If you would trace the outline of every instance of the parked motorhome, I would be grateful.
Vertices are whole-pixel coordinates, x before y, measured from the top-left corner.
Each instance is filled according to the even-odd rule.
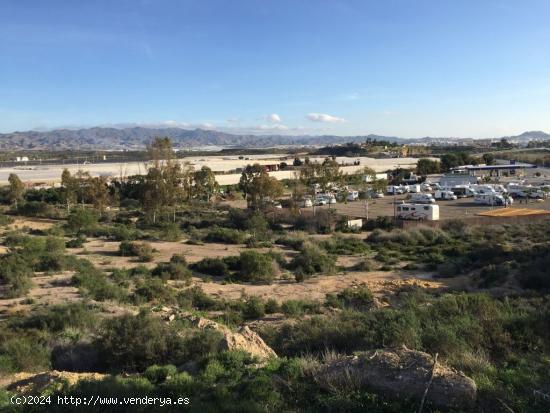
[[[472,190],[469,185],[457,185],[459,186],[452,187],[451,190],[455,195],[459,198],[473,197],[475,195],[475,191]]]
[[[323,195],[323,197],[325,200],[327,204],[336,204],[337,202],[336,197],[334,195],[330,194],[327,194]]]
[[[437,190],[434,195],[435,200],[436,199],[443,200],[456,200],[457,196],[450,190]]]
[[[409,192],[414,193],[420,193],[421,191],[421,186],[418,184],[412,184],[414,185],[409,185]]]
[[[398,219],[409,220],[439,220],[439,206],[434,204],[427,205],[425,204],[408,203],[404,203],[396,206],[396,216]]]
[[[304,208],[312,207],[313,205],[313,203],[311,199],[307,198],[302,201],[300,206]]]
[[[410,201],[414,203],[425,204],[432,204],[436,202],[432,195],[431,194],[421,193],[415,193],[411,195]]]
[[[474,198],[474,202],[478,204],[496,206],[504,206],[513,204],[513,199],[508,196],[505,198],[501,195],[495,193],[491,193],[483,194],[477,193]]]
[[[508,185],[508,192],[511,196],[525,198],[539,199],[543,199],[546,197],[546,193],[542,190],[536,187],[529,185]]]
[[[350,201],[354,201],[358,199],[359,197],[359,192],[357,191],[349,191],[347,196],[347,200]]]
[[[404,192],[403,187],[391,185],[387,187],[386,192],[389,194],[394,194],[392,195],[399,194],[403,194]]]

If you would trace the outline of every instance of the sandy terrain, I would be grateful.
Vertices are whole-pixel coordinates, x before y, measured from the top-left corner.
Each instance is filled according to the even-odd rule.
[[[270,285],[224,284],[194,280],[206,293],[218,298],[237,299],[244,295],[257,296],[266,299],[272,298],[279,302],[291,299],[314,300],[324,300],[327,294],[337,292],[349,287],[364,285],[368,286],[374,293],[382,293],[389,288],[404,284],[412,284],[417,283],[424,288],[444,288],[450,285],[448,280],[435,281],[431,279],[431,275],[424,273],[372,271],[374,272],[356,272],[331,276],[318,276],[297,284],[294,280],[278,280]]]
[[[72,272],[64,272],[64,273],[53,275],[42,275],[32,278],[33,286],[28,294],[24,297],[9,299],[4,299],[0,300],[0,319],[15,313],[22,311],[29,308],[30,304],[28,300],[32,299],[34,303],[38,303],[42,305],[50,305],[61,304],[81,300],[78,289],[70,284]]]
[[[20,217],[14,216],[14,222],[7,227],[13,230],[23,228],[29,228],[35,230],[46,230],[63,221],[58,221],[50,219],[42,218],[32,218]]]
[[[79,170],[89,171],[92,176],[103,176],[114,177],[140,174],[144,174],[146,170],[146,164],[142,162],[130,162],[124,163],[72,164],[43,165],[28,167],[24,165],[18,167],[0,168],[0,184],[6,184],[10,173],[15,173],[26,183],[39,182],[51,184],[60,181],[62,172],[65,167],[75,174]],[[250,155],[245,157],[248,159],[240,159],[236,156],[223,157],[219,156],[191,157],[183,158],[181,162],[189,162],[197,170],[204,166],[210,167],[213,171],[221,173],[245,167],[249,164],[258,163],[266,165],[276,165],[282,162],[291,163],[295,155],[282,155]],[[418,159],[414,158],[387,158],[381,159],[362,157],[336,157],[337,162],[351,166],[343,166],[342,170],[347,173],[352,173],[358,171],[367,166],[378,172],[382,172],[399,167],[414,167]],[[240,173],[235,174],[222,174],[215,177],[221,185],[237,184],[240,178]],[[294,177],[295,171],[277,171],[270,174],[278,179],[290,179]],[[313,158],[311,160],[323,161],[325,157]],[[354,161],[359,161],[361,165],[353,165]]]

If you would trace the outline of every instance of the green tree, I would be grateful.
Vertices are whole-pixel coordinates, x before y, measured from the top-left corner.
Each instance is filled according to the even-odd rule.
[[[22,200],[25,192],[25,187],[23,183],[17,175],[13,173],[9,175],[8,181],[9,183],[8,198],[15,206],[17,209],[18,202]]]
[[[77,203],[78,185],[77,181],[72,176],[69,170],[65,168],[62,173],[61,180],[62,189],[63,193],[63,199],[67,207],[67,212],[70,213],[71,205]]]
[[[431,174],[435,174],[440,173],[441,169],[441,165],[439,161],[424,158],[418,160],[416,169],[418,175],[425,176]]]
[[[281,196],[283,192],[283,188],[280,182],[275,178],[269,176],[264,167],[258,164],[247,165],[241,176],[239,184],[239,188],[243,193],[247,201],[248,207],[255,209],[262,208],[265,204],[267,202],[277,197]]]
[[[495,162],[495,158],[493,154],[490,153],[486,153],[482,155],[482,158],[485,164],[488,165],[493,165]]]
[[[212,170],[208,166],[203,166],[200,170],[193,173],[193,190],[194,196],[200,199],[206,200],[208,203],[213,195],[219,192],[219,185],[216,180],[215,176]]]

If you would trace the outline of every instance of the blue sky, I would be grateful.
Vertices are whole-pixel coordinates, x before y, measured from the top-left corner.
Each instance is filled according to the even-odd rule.
[[[360,0],[356,1],[320,0],[152,0],[148,1],[0,0],[0,132],[46,128],[138,124],[212,128],[237,132],[299,134],[381,134],[408,137],[434,136],[495,137],[530,130],[550,130],[550,0]]]

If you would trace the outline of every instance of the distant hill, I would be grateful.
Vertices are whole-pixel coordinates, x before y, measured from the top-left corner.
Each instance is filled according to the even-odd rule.
[[[513,136],[508,136],[503,138],[507,139],[509,142],[518,143],[525,143],[531,141],[543,141],[550,140],[550,134],[540,131],[528,131],[519,135]]]
[[[318,136],[306,135],[293,136],[279,135],[261,135],[233,134],[219,131],[199,129],[190,130],[178,128],[154,128],[136,127],[122,128],[95,127],[75,130],[69,129],[61,129],[49,131],[31,131],[0,134],[0,150],[122,150],[143,149],[148,141],[157,136],[168,136],[172,139],[176,148],[185,149],[209,146],[249,148],[260,148],[295,145],[299,146],[337,144],[348,142],[361,142],[367,139],[385,140],[390,142],[416,144],[471,144],[475,141],[470,138],[443,138],[427,137],[419,139],[410,139],[377,135],[351,136],[322,135]],[[533,131],[505,138],[513,142],[525,143],[531,140],[545,140],[550,139],[550,135],[539,131]]]
[[[252,135],[233,134],[212,130],[197,129],[189,130],[178,128],[153,128],[135,127],[119,129],[95,127],[91,128],[74,130],[64,129],[42,132],[38,131],[16,132],[4,134],[0,134],[0,150],[52,150],[83,149],[102,150],[141,149],[153,138],[159,136],[167,136],[172,139],[176,148],[188,148],[210,146],[260,148],[289,145],[321,145],[325,144],[363,141],[368,138],[395,142],[403,139],[392,137],[385,137],[376,135],[358,136],[336,136],[332,135],[314,136]]]

